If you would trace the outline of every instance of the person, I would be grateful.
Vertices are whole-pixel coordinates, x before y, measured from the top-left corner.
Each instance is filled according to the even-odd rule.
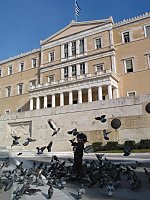
[[[77,136],[77,142],[72,142],[73,150],[74,154],[74,158],[73,171],[76,176],[76,178],[77,178],[81,179],[82,175],[82,162],[84,147],[84,145],[87,141],[87,136],[83,133],[79,133]]]

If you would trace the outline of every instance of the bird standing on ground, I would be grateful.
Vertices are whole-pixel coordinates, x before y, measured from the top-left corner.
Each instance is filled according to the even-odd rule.
[[[103,123],[107,122],[106,121],[106,115],[101,115],[103,116],[95,117],[95,119],[101,121]]]
[[[53,136],[57,134],[59,132],[60,128],[58,128],[55,122],[51,119],[50,120],[49,118],[48,123],[51,129],[53,129],[53,133],[52,136]]]
[[[46,198],[51,199],[52,196],[54,191],[52,186],[51,184],[48,190],[48,197]]]

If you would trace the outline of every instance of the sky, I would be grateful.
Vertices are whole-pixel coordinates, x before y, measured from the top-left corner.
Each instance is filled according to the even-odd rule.
[[[49,37],[66,26],[70,23],[72,19],[75,19],[75,14],[74,10],[75,0],[0,0],[0,61],[4,60],[10,57],[16,56],[22,53],[30,51],[34,49],[40,48],[40,40],[43,40]],[[85,21],[106,19],[112,15],[114,22],[117,22],[137,16],[144,14],[146,12],[150,12],[150,1],[148,0],[88,0],[77,0],[78,4],[81,9],[80,14],[78,17],[78,22]]]

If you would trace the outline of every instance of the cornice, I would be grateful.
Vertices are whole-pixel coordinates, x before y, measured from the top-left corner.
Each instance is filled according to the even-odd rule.
[[[72,35],[67,36],[63,38],[59,39],[55,41],[53,41],[48,44],[43,45],[41,46],[41,50],[43,50],[57,46],[61,45],[67,42],[74,41],[72,40],[77,40],[88,36],[91,35],[102,32],[107,30],[111,30],[112,28],[112,23],[110,22],[109,24],[105,24],[95,28],[93,28],[89,30],[83,31],[79,33],[76,33]]]
[[[16,59],[21,58],[28,55],[38,52],[40,52],[40,49],[33,49],[33,50],[23,53],[22,53],[19,55],[12,57],[9,58],[5,60],[0,61],[0,64],[2,64],[6,63],[10,61],[12,61]]]
[[[137,21],[145,19],[150,17],[150,12],[147,12],[142,15],[137,16],[132,18],[126,19],[124,19],[120,22],[115,23],[113,24],[113,28],[117,28],[117,27],[129,24]]]
[[[81,63],[82,62],[86,62],[99,58],[101,58],[115,55],[115,53],[114,49],[110,49],[112,50],[109,50],[105,52],[100,52],[93,55],[91,55],[87,56],[87,55],[83,57],[78,57],[77,59],[69,60],[66,62],[62,62],[59,64],[51,65],[40,69],[40,72],[48,72],[46,71],[57,69],[68,66]]]

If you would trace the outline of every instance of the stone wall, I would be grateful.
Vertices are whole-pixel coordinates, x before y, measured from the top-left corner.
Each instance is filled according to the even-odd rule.
[[[42,146],[46,145],[51,141],[53,141],[53,146],[52,151],[65,151],[72,150],[69,140],[73,138],[73,136],[67,134],[67,130],[68,131],[76,127],[80,131],[86,133],[88,137],[89,145],[93,142],[100,141],[104,144],[107,142],[103,140],[103,137],[101,133],[103,129],[113,130],[110,136],[110,141],[119,141],[119,143],[123,143],[125,140],[132,139],[138,141],[142,138],[150,138],[150,114],[146,113],[145,109],[145,105],[150,102],[150,95],[140,96],[123,98],[101,101],[95,101],[95,102],[79,104],[63,106],[64,107],[49,108],[37,110],[18,113],[8,114],[0,116],[0,147],[3,148],[11,149],[12,138],[11,135],[15,133],[19,136],[21,136],[20,142],[20,146],[16,147],[12,147],[12,149],[16,149],[33,150],[38,146]],[[54,120],[60,128],[60,132],[56,135],[52,137],[52,131],[49,126],[47,122],[50,118]],[[117,130],[112,129],[111,124],[111,120],[116,117],[121,120],[121,127]],[[30,144],[26,147],[22,146],[23,141],[30,136],[36,139],[36,142]],[[95,121],[95,117],[105,114],[107,118],[107,123],[102,123],[96,120]]]

